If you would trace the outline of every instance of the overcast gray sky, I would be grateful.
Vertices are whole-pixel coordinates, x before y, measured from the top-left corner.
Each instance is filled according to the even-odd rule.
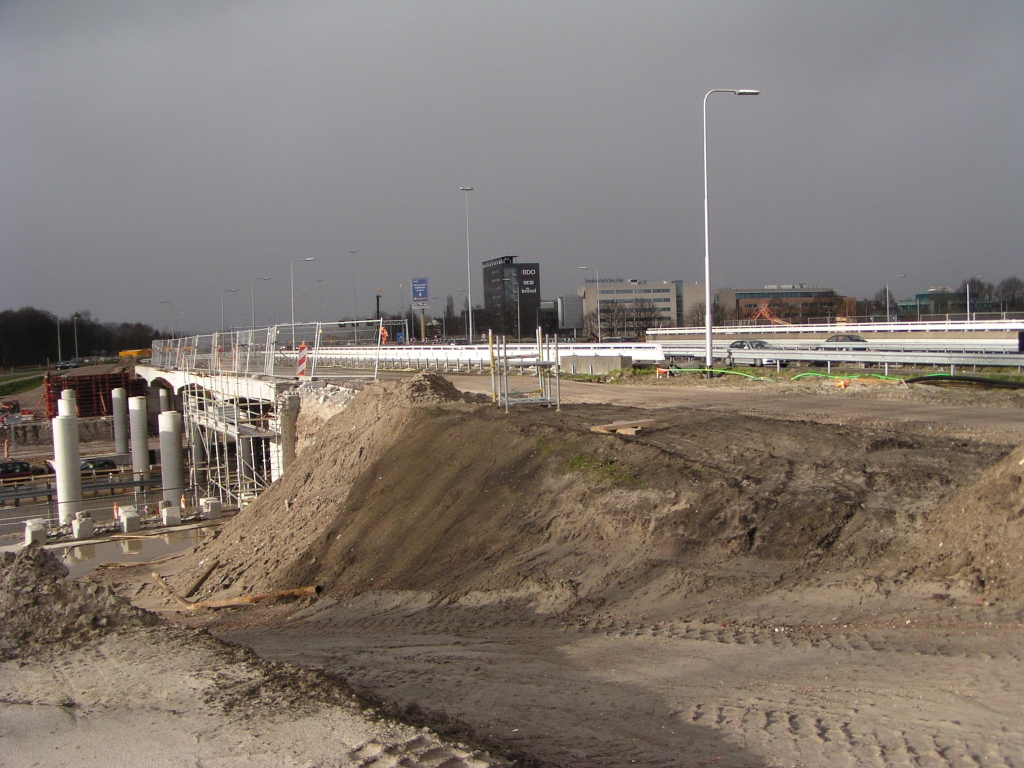
[[[298,319],[352,314],[354,265],[359,315],[369,315],[378,288],[388,311],[399,308],[399,284],[427,276],[433,296],[462,299],[466,281],[465,185],[475,187],[470,196],[474,300],[482,301],[480,261],[509,253],[540,264],[543,299],[571,293],[582,283],[578,265],[597,266],[604,277],[704,280],[702,98],[710,88],[761,88],[756,99],[714,93],[708,101],[712,285],[742,288],[803,281],[865,298],[901,272],[891,289],[900,297],[976,274],[991,282],[1024,273],[1024,2],[601,2],[387,2],[4,2],[0,11],[0,309],[32,305],[64,315],[86,308],[101,319],[169,325],[171,300],[179,330],[216,331],[224,296],[228,325],[249,324],[252,279],[272,276],[255,286],[258,324],[288,321],[290,261],[315,257],[294,267]]]

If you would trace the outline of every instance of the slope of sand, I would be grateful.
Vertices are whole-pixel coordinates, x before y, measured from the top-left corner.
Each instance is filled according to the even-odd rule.
[[[321,673],[263,661],[246,649],[229,647],[203,631],[164,626],[150,614],[137,610],[98,584],[65,582],[66,569],[50,554],[34,546],[0,561],[0,766],[388,766],[413,765],[477,766],[506,765],[472,749],[441,741],[431,731],[387,721],[358,700],[343,683]]]

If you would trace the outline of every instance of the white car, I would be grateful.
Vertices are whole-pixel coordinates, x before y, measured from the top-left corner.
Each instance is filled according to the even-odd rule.
[[[729,353],[730,359],[733,355],[733,350],[740,350],[753,353],[761,353],[762,350],[768,352],[774,349],[768,342],[758,339],[752,339],[748,340],[739,340],[732,342],[729,346]],[[762,357],[759,356],[754,358],[750,365],[755,366],[774,366],[777,364],[784,367],[788,365],[788,361],[779,361],[777,358],[768,356]]]

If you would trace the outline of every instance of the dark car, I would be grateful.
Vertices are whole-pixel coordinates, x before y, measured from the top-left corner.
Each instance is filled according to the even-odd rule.
[[[768,342],[758,339],[752,339],[748,340],[739,340],[732,342],[729,346],[730,358],[733,350],[740,350],[756,352],[760,353],[763,349],[767,353],[775,349]],[[783,367],[788,365],[788,361],[779,361],[775,358],[770,356],[756,358],[749,364],[753,366],[772,365],[778,364]]]
[[[825,343],[828,349],[835,349],[849,351],[866,351],[868,347],[868,341],[864,337],[857,334],[836,334],[826,339]]]
[[[21,461],[5,460],[0,460],[0,480],[10,480],[28,478],[33,477],[33,471],[29,463]]]
[[[91,472],[95,474],[98,471],[106,471],[117,470],[118,466],[112,459],[104,458],[89,458],[81,461],[81,472]]]

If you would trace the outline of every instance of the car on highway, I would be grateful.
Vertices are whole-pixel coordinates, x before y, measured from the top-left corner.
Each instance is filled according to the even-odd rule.
[[[823,349],[833,349],[847,351],[866,351],[868,348],[868,342],[866,338],[857,334],[848,333],[844,334],[836,334],[831,336],[825,340]]]
[[[776,349],[772,345],[765,341],[760,339],[745,339],[732,342],[729,346],[729,357],[732,358],[734,351],[743,351],[759,353],[764,352],[766,356],[754,358],[750,365],[755,366],[779,365],[784,367],[788,365],[788,361],[780,361],[776,357],[769,355],[771,351]]]
[[[98,471],[109,471],[118,469],[116,462],[108,458],[88,458],[81,461],[80,469],[84,473],[90,472],[94,474]]]
[[[18,479],[31,478],[34,473],[32,468],[28,462],[18,461],[4,459],[0,461],[0,480],[14,480]]]

